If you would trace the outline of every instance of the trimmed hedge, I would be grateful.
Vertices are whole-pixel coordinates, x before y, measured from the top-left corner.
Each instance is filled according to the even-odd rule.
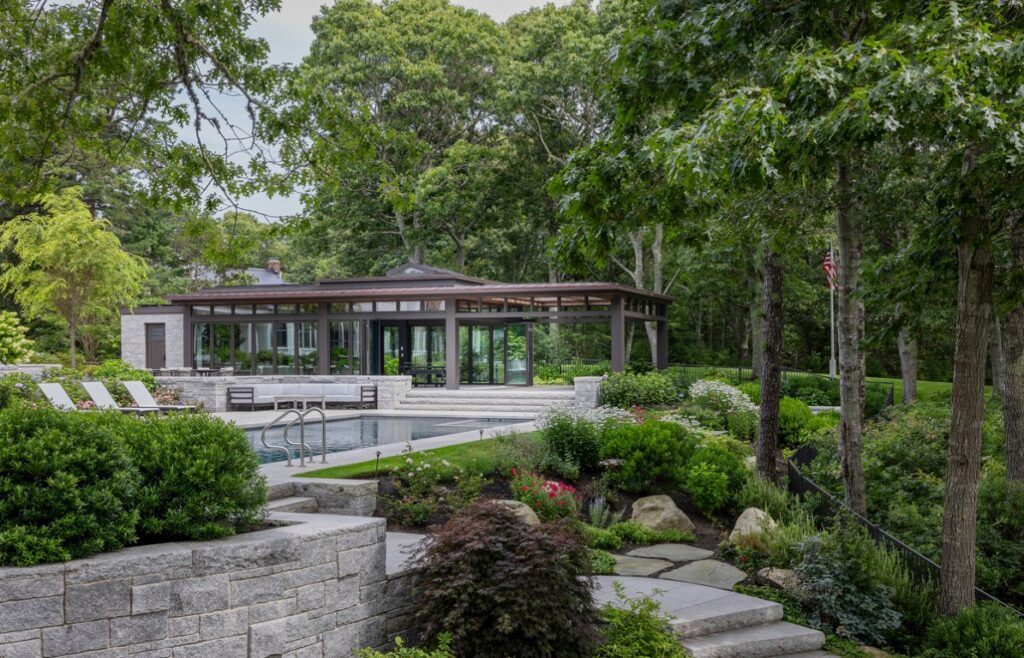
[[[609,375],[602,383],[599,396],[601,405],[625,408],[640,406],[644,407],[669,405],[677,401],[678,389],[671,379],[657,372],[638,374],[626,372],[620,372]]]
[[[0,412],[0,564],[21,566],[74,559],[139,543],[185,539],[202,540],[247,530],[264,518],[265,486],[256,456],[242,430],[206,415],[137,418],[113,412],[68,413],[46,408],[15,406]]]

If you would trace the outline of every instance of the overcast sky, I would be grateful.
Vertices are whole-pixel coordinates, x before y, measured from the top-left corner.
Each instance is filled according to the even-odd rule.
[[[282,0],[282,10],[263,18],[249,31],[252,35],[264,38],[270,45],[270,62],[274,64],[299,62],[307,53],[312,40],[310,25],[312,18],[319,13],[321,6],[331,2],[323,0]],[[570,0],[453,0],[454,4],[477,10],[487,14],[497,21],[503,21],[514,14],[533,7],[547,4],[566,5]],[[296,214],[301,211],[301,205],[297,197],[289,198],[269,198],[264,195],[258,195],[240,201],[241,206],[273,216]]]

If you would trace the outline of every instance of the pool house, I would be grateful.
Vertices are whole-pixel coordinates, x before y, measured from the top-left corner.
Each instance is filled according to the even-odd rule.
[[[609,363],[613,371],[622,371],[626,365],[627,323],[653,322],[658,330],[657,366],[667,365],[667,307],[672,298],[622,285],[596,282],[504,283],[480,279],[438,268],[410,263],[389,271],[386,276],[317,281],[312,284],[281,284],[213,287],[168,298],[169,304],[122,310],[122,358],[136,365],[157,371],[180,370],[198,374],[224,372],[239,375],[410,375],[416,384],[457,388],[462,385],[533,385],[534,329],[539,324],[575,325],[606,322],[610,327]]]

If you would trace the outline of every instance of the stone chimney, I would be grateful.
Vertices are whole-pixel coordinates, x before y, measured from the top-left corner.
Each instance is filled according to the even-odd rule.
[[[266,269],[272,271],[277,274],[281,274],[281,261],[277,259],[269,259],[267,262]]]

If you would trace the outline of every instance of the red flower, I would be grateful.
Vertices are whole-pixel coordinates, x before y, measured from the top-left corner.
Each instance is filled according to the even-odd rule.
[[[526,485],[522,485],[524,486],[521,486],[521,491],[525,491],[524,492],[528,490],[528,487]]]

